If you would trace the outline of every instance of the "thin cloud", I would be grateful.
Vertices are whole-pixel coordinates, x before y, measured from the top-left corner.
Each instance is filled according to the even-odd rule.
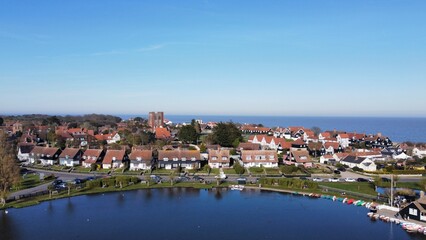
[[[165,44],[156,44],[158,45],[153,45],[146,47],[137,49],[136,51],[139,52],[153,51],[156,50],[161,49],[167,45]]]

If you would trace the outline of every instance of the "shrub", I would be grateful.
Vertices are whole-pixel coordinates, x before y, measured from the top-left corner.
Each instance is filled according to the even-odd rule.
[[[240,165],[239,161],[234,161],[233,168],[237,174],[244,174],[245,170],[245,168],[244,167]]]
[[[96,163],[92,163],[91,166],[91,171],[96,171],[97,169],[97,164]]]
[[[363,169],[360,168],[356,166],[351,169],[354,171],[363,172]]]

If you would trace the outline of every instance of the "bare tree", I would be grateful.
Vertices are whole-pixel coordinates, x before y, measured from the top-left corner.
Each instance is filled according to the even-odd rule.
[[[11,187],[15,184],[19,183],[20,179],[19,168],[16,161],[15,162],[15,157],[12,145],[7,141],[7,137],[4,133],[0,133],[0,204],[5,205],[8,194]]]

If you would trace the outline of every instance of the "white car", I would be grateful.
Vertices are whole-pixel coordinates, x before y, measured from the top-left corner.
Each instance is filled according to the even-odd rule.
[[[321,182],[324,180],[321,178],[313,178],[312,181],[317,182]]]
[[[339,178],[331,178],[330,177],[329,182],[339,182]]]
[[[345,182],[356,182],[356,179],[352,178],[345,178]]]

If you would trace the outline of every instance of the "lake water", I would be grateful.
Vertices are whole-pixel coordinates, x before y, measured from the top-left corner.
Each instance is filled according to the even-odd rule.
[[[254,240],[265,239],[411,239],[421,239],[420,235],[410,235],[396,225],[379,221],[373,222],[366,216],[368,209],[322,199],[314,199],[286,194],[253,190],[236,191],[224,190],[206,190],[176,188],[172,189],[162,189],[144,190],[83,196],[46,202],[39,205],[21,209],[10,209],[8,214],[0,213],[0,239],[59,239],[63,240],[70,239],[184,239],[234,239]]]
[[[193,119],[201,119],[205,122],[212,121],[217,122],[224,121],[222,122],[232,121],[238,123],[251,123],[262,124],[269,127],[275,127],[302,126],[308,128],[319,127],[323,130],[340,130],[350,132],[354,132],[372,134],[381,133],[386,136],[397,142],[409,141],[416,142],[426,142],[426,118],[403,118],[381,117],[313,117],[279,116],[237,116],[203,115],[199,116],[195,115],[165,115],[165,117],[175,123],[189,122]],[[126,119],[136,116],[128,115],[120,115],[121,118]],[[142,117],[148,117],[142,115]]]

